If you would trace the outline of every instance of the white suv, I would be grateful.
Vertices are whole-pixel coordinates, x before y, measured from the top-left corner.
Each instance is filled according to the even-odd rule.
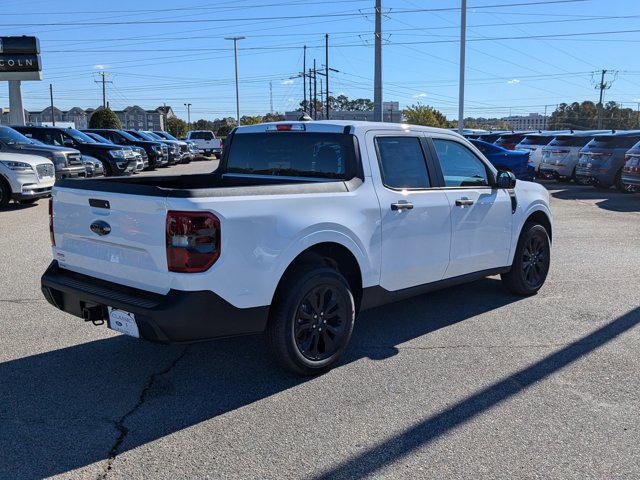
[[[1,153],[0,158],[0,208],[6,207],[10,200],[18,201],[22,203],[31,203],[40,198],[50,196],[55,179],[55,174],[53,162],[44,157],[35,155],[12,153]]]

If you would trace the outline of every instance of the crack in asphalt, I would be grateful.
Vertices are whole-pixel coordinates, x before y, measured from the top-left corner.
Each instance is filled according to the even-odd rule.
[[[115,427],[119,433],[109,452],[108,456],[107,463],[102,473],[97,476],[97,480],[105,480],[109,472],[113,467],[113,463],[119,452],[120,448],[129,432],[125,424],[128,418],[138,411],[145,403],[147,398],[147,394],[154,384],[157,378],[168,374],[185,356],[189,348],[185,346],[182,351],[166,368],[159,372],[152,373],[148,378],[143,388],[135,405],[127,412],[114,422]]]

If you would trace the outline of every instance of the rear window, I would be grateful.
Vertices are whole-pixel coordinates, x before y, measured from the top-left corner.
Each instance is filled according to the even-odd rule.
[[[536,135],[534,136],[528,136],[523,139],[519,144],[526,145],[530,145],[543,146],[548,144],[554,137],[552,136],[544,136]]]
[[[210,141],[215,139],[213,132],[208,131],[202,131],[200,132],[192,132],[190,135],[189,139],[200,140]]]
[[[611,135],[607,136],[600,136],[594,137],[593,141],[589,144],[591,147],[604,148],[611,148],[615,149],[620,148],[625,148],[629,149],[639,141],[640,137],[634,136],[620,136]]]
[[[332,179],[350,179],[356,176],[354,143],[352,135],[338,133],[292,132],[278,132],[276,133],[258,133],[236,134],[231,141],[226,165],[225,172],[232,173],[321,178]]]
[[[549,146],[568,147],[582,147],[591,141],[593,137],[575,136],[558,136],[552,140],[549,144]]]
[[[496,142],[494,142],[498,145],[505,144],[518,144],[524,137],[524,135],[520,135],[516,134],[514,135],[506,135],[500,136]]]

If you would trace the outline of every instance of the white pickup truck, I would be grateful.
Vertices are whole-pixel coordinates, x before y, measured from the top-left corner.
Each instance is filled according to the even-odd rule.
[[[196,131],[189,131],[186,136],[186,140],[193,141],[198,149],[206,155],[217,154],[215,155],[220,155],[223,148],[223,144],[222,140],[216,138],[214,132],[207,130],[200,130]]]
[[[534,295],[543,284],[549,268],[552,221],[547,191],[540,185],[516,180],[510,172],[498,171],[464,137],[450,131],[409,125],[343,121],[263,123],[236,129],[229,138],[220,166],[214,173],[180,176],[63,180],[53,189],[51,231],[54,260],[42,278],[42,289],[49,302],[63,311],[133,336],[160,342],[190,342],[227,336],[265,332],[268,343],[282,365],[300,374],[316,374],[336,363],[349,342],[356,315],[362,310],[440,288],[500,273],[507,289],[521,295]]]

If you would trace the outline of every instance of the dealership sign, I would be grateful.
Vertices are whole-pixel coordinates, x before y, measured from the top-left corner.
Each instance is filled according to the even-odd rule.
[[[0,37],[0,80],[41,80],[41,65],[39,40],[35,37],[22,36],[20,37]]]

